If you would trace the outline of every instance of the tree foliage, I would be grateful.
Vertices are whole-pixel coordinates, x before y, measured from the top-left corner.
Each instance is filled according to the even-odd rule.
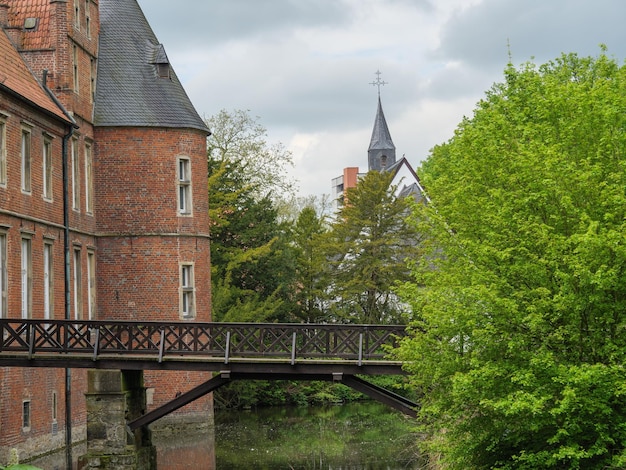
[[[273,199],[262,193],[281,185],[277,174],[263,174],[263,163],[271,154],[262,138],[265,130],[244,112],[227,113],[223,111],[217,117],[206,120],[213,132],[209,142],[208,157],[209,179],[209,215],[211,223],[211,247],[213,318],[217,321],[262,321],[287,320],[293,307],[292,303],[294,275],[294,254],[290,246],[288,224],[279,222]]]
[[[246,110],[221,110],[219,113],[206,119],[207,125],[211,131],[208,141],[208,153],[209,159],[220,162],[227,161],[237,164],[240,171],[240,176],[248,192],[257,199],[269,197],[275,200],[292,197],[295,190],[295,182],[287,174],[289,168],[293,166],[292,153],[281,143],[271,143],[267,141],[267,130],[259,121],[258,117],[253,119]]]
[[[314,208],[309,206],[302,209],[293,229],[292,239],[296,255],[296,315],[299,319],[309,322],[316,322],[326,318],[328,308],[327,289],[329,281],[329,274],[327,268],[327,259],[323,244],[324,237],[327,232],[323,219],[318,216]]]
[[[420,174],[433,204],[417,208],[415,222],[431,245],[431,255],[414,266],[414,281],[405,285],[404,293],[420,320],[413,323],[414,334],[403,344],[399,355],[408,362],[413,381],[424,393],[419,417],[430,453],[440,455],[443,469],[625,468],[626,464],[626,384],[624,369],[626,342],[626,70],[603,53],[594,59],[569,54],[538,67],[531,63],[505,69],[505,80],[491,89],[470,118],[464,119],[450,141],[435,148]]]
[[[410,205],[409,199],[396,196],[397,188],[392,184],[393,174],[370,171],[359,182],[356,187],[347,190],[347,202],[340,210],[327,238],[326,246],[331,276],[328,294],[332,300],[332,314],[338,321],[377,324],[402,322],[405,305],[400,303],[394,289],[398,283],[408,280],[409,276],[407,261],[415,257],[419,246],[417,232],[406,220]]]

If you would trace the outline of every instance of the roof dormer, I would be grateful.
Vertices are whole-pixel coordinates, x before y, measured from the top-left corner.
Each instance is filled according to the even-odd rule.
[[[171,79],[171,69],[170,65],[169,60],[165,51],[163,44],[158,44],[156,51],[154,62],[156,69],[157,77],[162,78]]]

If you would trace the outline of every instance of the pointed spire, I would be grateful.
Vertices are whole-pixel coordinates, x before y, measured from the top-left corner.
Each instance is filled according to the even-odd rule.
[[[383,110],[380,97],[378,99],[378,106],[374,126],[370,143],[369,150],[381,149],[382,150],[395,150],[395,146],[393,143]]]
[[[380,96],[378,97],[378,106],[373,130],[368,152],[368,164],[369,170],[373,170],[382,171],[395,163],[396,159],[396,150],[389,131],[382,107]]]

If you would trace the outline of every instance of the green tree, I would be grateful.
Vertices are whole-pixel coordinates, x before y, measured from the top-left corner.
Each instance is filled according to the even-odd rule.
[[[392,184],[393,174],[370,171],[359,182],[356,187],[347,190],[347,202],[340,210],[327,238],[326,246],[332,279],[329,289],[333,314],[338,321],[376,324],[405,322],[406,305],[400,302],[394,290],[398,284],[409,279],[408,261],[416,257],[419,247],[419,237],[413,226],[406,221],[410,205],[410,198],[396,197],[397,187]]]
[[[592,59],[567,54],[544,65],[507,66],[504,83],[496,84],[479,104],[472,117],[463,121],[450,141],[435,148],[420,174],[433,204],[416,208],[415,221],[431,246],[431,254],[414,266],[414,281],[404,286],[404,294],[420,319],[412,324],[414,334],[399,349],[414,382],[423,393],[419,418],[425,438],[424,445],[445,469],[625,468],[626,464],[626,411],[624,365],[626,350],[626,123],[626,69],[604,54]]]
[[[270,197],[273,201],[293,197],[295,190],[295,181],[287,174],[289,169],[293,164],[292,153],[281,143],[271,143],[267,141],[267,130],[259,121],[258,117],[252,118],[246,110],[221,110],[219,113],[206,119],[206,123],[211,131],[208,141],[208,159],[220,162],[224,161],[237,162],[241,180],[245,183],[246,191],[256,199]]]
[[[285,320],[289,318],[293,309],[294,255],[289,240],[290,223],[280,223],[273,201],[265,192],[281,185],[276,173],[263,176],[262,171],[254,171],[256,158],[262,163],[271,153],[262,137],[266,131],[255,121],[251,119],[243,112],[227,113],[223,110],[218,116],[207,120],[212,130],[208,146],[209,188],[209,214],[211,222],[212,289],[213,317],[215,321],[264,321]]]
[[[325,318],[328,309],[327,286],[329,282],[326,257],[323,247],[323,237],[327,231],[323,219],[318,216],[314,208],[309,206],[302,210],[293,229],[292,239],[296,255],[296,316],[302,320],[310,322],[315,322]]]
[[[246,193],[244,186],[237,188],[238,174],[235,170],[236,164],[210,162],[209,181],[209,190],[211,222],[211,240],[212,312],[214,321],[266,321],[275,314],[281,302],[271,294],[267,295],[267,289],[256,290],[260,281],[256,279],[254,274],[264,259],[271,255],[275,239],[272,235],[275,229],[271,212],[263,212],[267,205],[259,204]],[[215,173],[211,174],[211,165],[218,169]]]

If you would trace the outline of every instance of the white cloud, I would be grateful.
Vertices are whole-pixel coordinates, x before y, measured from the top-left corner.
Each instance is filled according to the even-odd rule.
[[[610,53],[622,60],[626,57],[626,31],[621,24],[626,14],[626,2],[618,0],[434,0],[287,0],[208,2],[197,0],[138,0],[157,35],[164,44],[171,62],[200,114],[209,116],[225,109],[248,109],[268,130],[270,140],[281,140],[295,155],[294,175],[299,179],[302,195],[330,193],[330,180],[340,174],[345,166],[366,167],[368,146],[376,108],[376,89],[370,85],[378,69],[383,73],[382,103],[398,155],[405,154],[414,165],[426,157],[430,148],[449,139],[464,115],[470,115],[476,103],[496,81],[500,81],[510,53],[515,65],[535,58],[540,63],[559,56],[561,52],[577,52],[582,55],[598,54],[600,42],[608,45]]]

